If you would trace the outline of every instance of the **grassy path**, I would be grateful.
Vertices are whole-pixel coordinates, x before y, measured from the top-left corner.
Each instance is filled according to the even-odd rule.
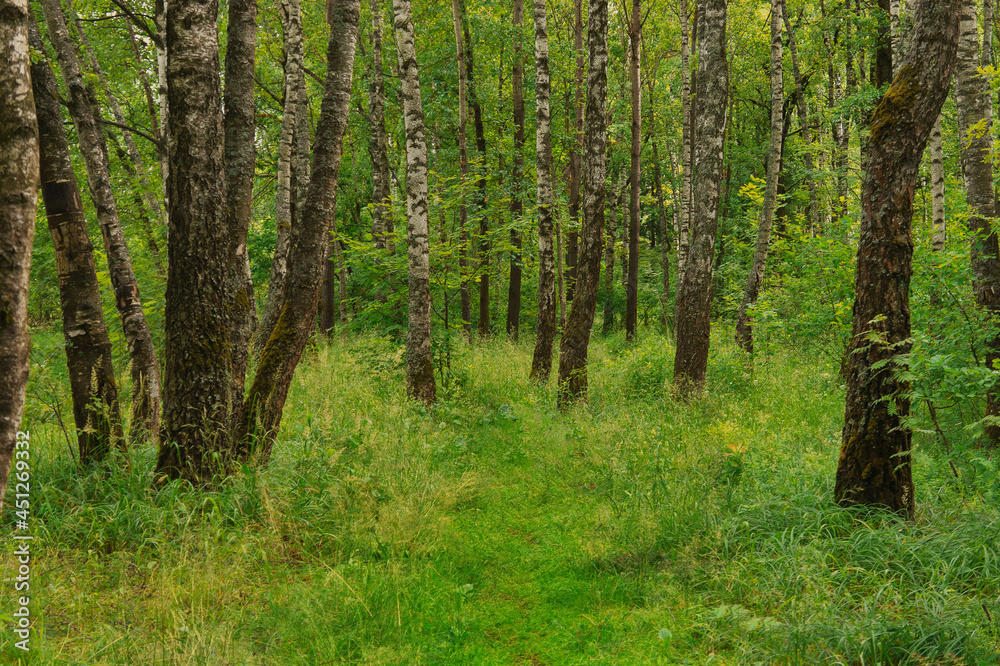
[[[914,525],[837,509],[830,499],[843,403],[838,378],[807,359],[789,356],[761,360],[753,372],[724,341],[714,341],[708,397],[692,405],[675,404],[662,394],[671,352],[664,340],[651,337],[629,351],[598,340],[592,349],[590,405],[565,414],[555,413],[553,391],[526,383],[530,350],[504,342],[460,351],[442,404],[428,412],[405,401],[396,346],[364,338],[319,349],[299,371],[273,464],[215,491],[148,490],[153,451],[135,451],[131,470],[80,473],[50,429],[41,428],[33,479],[38,485],[33,598],[39,641],[29,663],[200,664],[643,664],[996,664],[1000,647],[1000,598],[1000,477],[977,476],[977,485],[955,482],[947,463],[919,444],[915,463],[920,513]],[[6,664],[22,658],[4,635],[0,655]],[[11,572],[15,562],[8,552],[0,566]],[[0,614],[13,612],[7,597]]]

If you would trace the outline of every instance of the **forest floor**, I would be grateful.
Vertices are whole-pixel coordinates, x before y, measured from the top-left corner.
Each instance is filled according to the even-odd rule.
[[[273,461],[266,470],[247,469],[216,490],[152,489],[153,447],[134,446],[129,469],[79,470],[50,411],[59,398],[36,382],[24,428],[31,430],[31,609],[34,632],[27,659],[7,627],[0,636],[0,656],[5,663],[114,664],[578,664],[998,664],[1000,652],[1000,483],[995,462],[975,452],[947,457],[929,440],[915,439],[916,521],[834,507],[831,496],[843,413],[843,389],[835,367],[801,351],[776,351],[750,364],[721,333],[714,338],[707,395],[689,405],[673,401],[663,390],[673,362],[669,341],[647,332],[633,348],[617,336],[591,342],[590,403],[561,414],[554,409],[554,387],[527,382],[531,340],[456,346],[439,404],[430,410],[406,401],[400,346],[367,336],[333,341],[308,352],[298,372]],[[14,614],[16,560],[9,546],[2,555],[5,594],[0,595],[0,616]],[[10,509],[0,528],[15,533]],[[967,474],[975,458],[985,471]],[[948,460],[960,462],[957,479]]]

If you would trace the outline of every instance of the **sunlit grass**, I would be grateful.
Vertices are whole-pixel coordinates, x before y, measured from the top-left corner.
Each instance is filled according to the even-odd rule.
[[[33,663],[310,664],[333,662],[394,663],[994,664],[1000,651],[1000,513],[968,479],[959,484],[942,458],[920,440],[917,451],[918,517],[911,525],[883,515],[838,509],[831,503],[844,393],[835,370],[793,353],[779,353],[752,365],[720,333],[714,338],[707,394],[693,404],[676,403],[668,393],[673,351],[668,340],[648,333],[633,347],[618,336],[591,342],[590,401],[562,414],[555,410],[554,387],[528,383],[531,341],[458,345],[439,405],[429,410],[406,401],[400,346],[368,336],[322,343],[304,358],[289,400],[273,462],[267,470],[247,470],[216,490],[150,489],[155,453],[148,447],[131,451],[132,469],[80,471],[52,419],[33,432]],[[23,657],[3,633],[2,660]],[[12,613],[14,594],[0,600],[0,614]],[[15,571],[9,548],[0,566]]]

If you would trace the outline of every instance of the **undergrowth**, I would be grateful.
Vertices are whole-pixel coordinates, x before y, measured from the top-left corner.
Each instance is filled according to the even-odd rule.
[[[32,430],[32,650],[25,663],[218,664],[420,663],[909,664],[996,664],[1000,650],[1000,514],[995,503],[996,467],[957,478],[934,437],[917,433],[915,456],[918,514],[914,522],[834,506],[831,495],[844,406],[837,368],[787,350],[772,350],[754,365],[720,335],[713,341],[706,397],[689,405],[672,401],[668,388],[673,351],[668,339],[649,334],[630,346],[618,334],[591,342],[590,403],[559,414],[552,387],[527,382],[531,345],[499,341],[457,348],[439,404],[429,410],[406,401],[400,346],[371,336],[324,342],[302,360],[273,460],[268,469],[247,469],[213,490],[192,490],[176,484],[152,490],[153,449],[140,445],[107,469],[80,470],[53,415],[65,398],[36,384],[25,427]],[[6,663],[26,659],[5,630],[0,654]],[[8,580],[0,614],[11,616],[16,597]],[[17,563],[9,547],[0,566],[11,579]],[[13,533],[13,517],[7,511],[1,528]]]

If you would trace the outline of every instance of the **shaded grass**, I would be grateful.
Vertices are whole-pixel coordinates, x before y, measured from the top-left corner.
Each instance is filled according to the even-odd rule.
[[[617,336],[591,343],[591,402],[562,415],[554,410],[554,387],[527,383],[530,347],[502,341],[462,349],[439,405],[429,410],[406,401],[399,347],[374,337],[324,343],[302,362],[269,469],[247,471],[213,491],[149,490],[154,451],[134,450],[131,471],[78,471],[51,423],[33,433],[33,617],[37,633],[31,660],[36,663],[305,664],[334,663],[577,663],[996,664],[1000,637],[1000,515],[969,482],[959,487],[933,449],[919,442],[916,459],[919,518],[912,524],[832,506],[832,485],[844,405],[836,372],[789,352],[751,366],[725,339],[714,339],[707,397],[687,405],[672,402],[665,388],[673,353],[666,339],[650,335],[632,348]],[[4,633],[1,655],[6,662],[21,656]],[[0,614],[12,612],[12,593],[0,601]],[[1,566],[15,570],[8,550]]]

